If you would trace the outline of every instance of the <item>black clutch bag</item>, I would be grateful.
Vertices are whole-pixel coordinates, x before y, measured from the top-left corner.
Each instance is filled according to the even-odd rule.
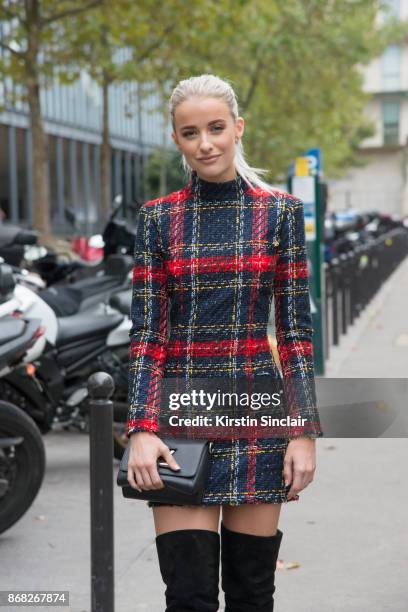
[[[158,472],[164,485],[162,489],[155,490],[139,491],[130,486],[127,477],[130,442],[127,446],[121,460],[117,477],[117,485],[121,487],[124,498],[138,499],[170,504],[183,505],[201,505],[202,501],[205,483],[209,472],[212,442],[205,440],[193,440],[170,438],[162,438],[163,442],[168,446],[181,470],[177,471],[172,470],[163,459],[158,459]]]

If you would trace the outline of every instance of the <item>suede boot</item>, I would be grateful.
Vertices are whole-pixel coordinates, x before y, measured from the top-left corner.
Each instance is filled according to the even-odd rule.
[[[278,529],[274,536],[266,537],[240,533],[229,530],[221,523],[221,559],[222,587],[225,593],[225,612],[273,612],[274,606],[273,595],[275,591],[275,571],[280,546],[283,533]]]
[[[219,589],[220,537],[215,531],[195,529],[186,529],[167,532],[156,537],[156,545],[162,578],[167,587],[165,592],[167,605],[166,612],[215,612],[220,608],[218,599]]]

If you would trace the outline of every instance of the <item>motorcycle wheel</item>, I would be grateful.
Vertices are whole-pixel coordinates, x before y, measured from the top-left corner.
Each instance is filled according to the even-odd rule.
[[[0,400],[0,439],[12,437],[22,437],[24,442],[8,447],[0,448],[0,533],[4,532],[19,520],[32,504],[41,486],[45,470],[45,452],[43,440],[40,432],[33,419],[15,405]]]

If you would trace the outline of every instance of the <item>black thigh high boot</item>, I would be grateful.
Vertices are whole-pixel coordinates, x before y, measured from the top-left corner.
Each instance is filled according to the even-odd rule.
[[[225,612],[273,612],[274,606],[273,596],[275,589],[275,571],[280,546],[283,533],[278,529],[274,536],[258,536],[235,532],[228,529],[221,523],[221,539],[222,587],[225,593]]]
[[[218,599],[219,587],[220,537],[218,533],[209,530],[191,529],[186,529],[163,533],[156,537],[156,545],[162,578],[167,587],[165,592],[167,605],[166,612],[215,612],[220,608]]]

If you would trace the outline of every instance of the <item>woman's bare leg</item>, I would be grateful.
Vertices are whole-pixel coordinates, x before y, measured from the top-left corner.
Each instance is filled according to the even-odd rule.
[[[154,522],[157,536],[163,533],[177,530],[194,529],[200,529],[218,532],[219,526],[220,506],[200,507],[202,506],[193,507],[161,506],[153,507]]]
[[[226,528],[231,530],[237,532],[260,536],[271,536],[275,535],[277,531],[280,513],[282,504],[278,503],[276,504],[243,504],[239,506],[223,506],[223,512],[222,519]]]

